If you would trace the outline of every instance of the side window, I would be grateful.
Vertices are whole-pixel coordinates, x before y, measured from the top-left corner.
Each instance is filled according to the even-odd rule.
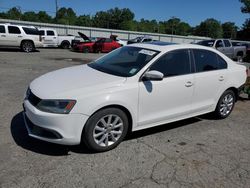
[[[21,32],[19,28],[15,26],[8,26],[8,30],[10,34],[21,34]]]
[[[231,45],[229,41],[227,40],[223,40],[225,45],[225,47],[231,47]]]
[[[47,31],[47,36],[55,36],[55,35],[54,31],[50,30]]]
[[[227,64],[225,60],[221,57],[218,55],[217,54],[218,65],[218,69],[227,69]]]
[[[200,72],[209,71],[217,70],[218,69],[218,65],[217,54],[214,53],[210,51],[205,50],[201,50],[195,49],[193,50],[195,62],[196,68],[196,72]]]
[[[44,36],[45,35],[45,31],[44,30],[40,30],[39,33],[40,35]]]
[[[153,40],[151,39],[145,39],[141,42],[151,42]]]
[[[1,25],[0,26],[0,33],[6,33],[5,28],[5,26]]]
[[[189,55],[188,50],[177,50],[169,52],[163,56],[153,64],[150,68],[150,70],[156,70],[162,72],[164,75],[164,77],[175,76],[187,74],[191,73],[191,69]]]
[[[218,40],[216,43],[216,47],[215,45],[216,48],[223,47],[223,43],[222,40]]]
[[[114,40],[108,38],[106,39],[105,40],[106,43],[110,43]]]

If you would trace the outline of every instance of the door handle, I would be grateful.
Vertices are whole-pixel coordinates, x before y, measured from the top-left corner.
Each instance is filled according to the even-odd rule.
[[[18,38],[22,38],[22,36],[18,36]]]
[[[224,81],[224,76],[220,76],[219,79],[219,81]]]
[[[194,86],[192,85],[194,84],[190,81],[186,82],[185,86],[188,87]]]
[[[53,37],[53,39],[56,39],[56,37]]]
[[[6,37],[6,35],[1,35],[1,37]]]

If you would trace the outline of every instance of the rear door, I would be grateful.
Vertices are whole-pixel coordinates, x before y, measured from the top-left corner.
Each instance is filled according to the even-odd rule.
[[[227,80],[227,63],[220,56],[213,52],[206,50],[197,49],[193,49],[193,54],[196,70],[195,77],[194,90],[193,107],[195,112],[199,113],[206,112],[212,109],[216,105],[218,101],[218,97],[225,91],[225,83]]]
[[[0,46],[7,46],[8,45],[7,40],[6,29],[5,25],[0,25]]]
[[[108,52],[112,51],[113,47],[113,42],[112,44],[113,40],[109,38],[108,38],[104,40],[106,41],[103,43],[103,49],[102,47],[103,52]]]
[[[23,38],[23,35],[20,29],[18,28],[20,27],[14,26],[7,26],[8,30],[8,33],[6,33],[6,41],[9,47],[10,46],[20,46],[21,42]]]

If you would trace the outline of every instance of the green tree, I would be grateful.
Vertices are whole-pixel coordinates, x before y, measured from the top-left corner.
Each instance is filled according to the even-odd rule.
[[[242,13],[250,13],[250,0],[241,0],[239,1],[244,4],[243,5],[241,8]]]
[[[22,16],[22,20],[27,21],[29,21],[38,22],[39,20],[36,13],[32,11],[28,11],[30,12],[25,12]]]
[[[57,21],[57,23],[61,24],[70,25],[74,25],[77,19],[76,13],[74,12],[72,8],[68,8],[62,7],[64,8],[60,8],[57,13],[55,20]]]
[[[53,18],[44,11],[39,11],[37,14],[37,15],[39,22],[46,23],[51,23],[53,19],[51,19]]]
[[[96,27],[106,28],[110,28],[110,23],[111,19],[109,14],[107,12],[103,11],[100,11],[96,13],[93,19],[94,25]]]
[[[91,19],[90,15],[79,15],[81,16],[77,17],[75,24],[79,26],[91,27],[92,25],[92,17]]]
[[[201,23],[201,24],[196,27],[195,30],[195,35],[202,36],[204,36],[214,38],[221,38],[223,35],[223,30],[221,25],[220,22],[212,18],[206,20],[202,22]]]
[[[230,22],[226,22],[222,24],[223,34],[223,38],[228,38],[235,39],[237,35],[237,33],[238,27],[234,24],[236,23]]]
[[[132,26],[134,17],[134,13],[129,10],[131,9],[123,8],[125,9],[120,9],[116,7],[117,8],[110,9],[107,11],[100,11],[96,13],[93,19],[94,23],[95,26],[98,27],[106,28],[119,29],[124,29]]]
[[[172,18],[164,22],[160,22],[159,25],[159,29],[161,33],[171,34],[178,35],[189,35],[191,31],[191,27],[188,23],[181,21],[179,18],[173,17]]]
[[[22,16],[22,12],[21,12],[20,8],[16,7],[11,8],[8,12],[7,10],[6,17],[9,19],[20,20]]]
[[[7,16],[5,12],[1,12],[0,14],[0,18],[5,19],[7,19]]]

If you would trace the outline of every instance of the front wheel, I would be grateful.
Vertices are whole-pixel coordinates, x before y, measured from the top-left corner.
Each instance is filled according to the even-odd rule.
[[[220,119],[223,119],[229,116],[233,109],[235,104],[236,99],[235,94],[232,90],[228,90],[224,92],[220,98],[218,103],[216,107],[216,110],[214,112],[215,116]]]
[[[85,143],[90,149],[95,151],[97,152],[101,152],[110,150],[116,147],[123,140],[127,133],[128,129],[128,119],[126,115],[122,110],[115,108],[106,108],[108,109],[103,109],[97,112],[92,116],[90,118],[87,122],[84,129],[83,133],[82,138]]]

